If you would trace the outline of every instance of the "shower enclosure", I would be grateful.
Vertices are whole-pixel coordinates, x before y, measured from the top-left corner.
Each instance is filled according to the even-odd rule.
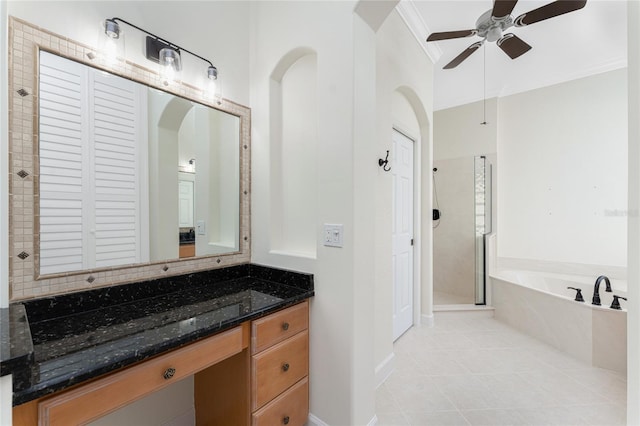
[[[485,265],[485,236],[491,232],[491,175],[492,167],[486,156],[478,156],[436,161],[433,173],[434,195],[434,211],[433,215],[434,239],[434,305],[472,304],[481,305],[486,304]]]

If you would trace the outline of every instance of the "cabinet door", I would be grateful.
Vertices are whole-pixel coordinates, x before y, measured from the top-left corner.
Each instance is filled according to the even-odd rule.
[[[309,315],[308,302],[301,303],[270,315],[264,318],[254,321],[252,325],[252,354],[255,354],[304,330],[308,329]]]
[[[230,330],[145,362],[85,385],[41,401],[38,405],[40,425],[58,425],[62,426],[83,424],[109,413],[161,388],[210,366],[242,351],[244,346],[243,327],[240,326]]]
[[[252,409],[255,410],[261,407],[304,377],[308,375],[308,331],[305,330],[297,335],[278,344],[252,357],[253,386],[252,399]]]
[[[308,390],[308,380],[306,377],[252,415],[252,426],[272,426],[279,425],[300,426],[305,424],[308,419],[308,407],[309,403]]]

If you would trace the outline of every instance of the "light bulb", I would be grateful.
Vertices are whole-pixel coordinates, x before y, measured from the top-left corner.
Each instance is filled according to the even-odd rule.
[[[167,86],[178,80],[178,73],[181,69],[180,56],[179,52],[171,48],[167,48],[160,49],[159,56],[159,64],[160,68],[159,72],[161,77],[162,84]]]
[[[212,66],[208,67],[208,77],[207,86],[205,90],[205,97],[210,100],[218,104],[220,104],[222,100],[222,91],[221,82],[216,68]]]
[[[111,19],[104,20],[100,28],[99,43],[99,55],[104,65],[113,66],[118,57],[124,57],[124,33],[117,22]]]
[[[103,51],[104,52],[105,62],[112,64],[114,63],[117,57],[117,43],[115,39],[111,38],[106,38]]]

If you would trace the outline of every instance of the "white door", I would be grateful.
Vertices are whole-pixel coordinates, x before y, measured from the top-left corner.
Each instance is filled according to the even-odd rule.
[[[392,246],[392,259],[394,295],[393,306],[393,337],[394,341],[413,325],[413,168],[414,146],[413,141],[394,129],[393,134],[392,169],[393,181],[393,209]]]
[[[179,179],[179,228],[190,227],[194,227],[194,182],[190,180],[185,180]]]

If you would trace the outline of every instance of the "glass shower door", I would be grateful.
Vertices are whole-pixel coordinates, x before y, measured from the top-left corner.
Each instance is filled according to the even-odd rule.
[[[486,305],[485,261],[485,238],[492,230],[491,213],[491,165],[487,160],[485,156],[476,156],[474,159],[474,203],[475,233],[475,305]]]

